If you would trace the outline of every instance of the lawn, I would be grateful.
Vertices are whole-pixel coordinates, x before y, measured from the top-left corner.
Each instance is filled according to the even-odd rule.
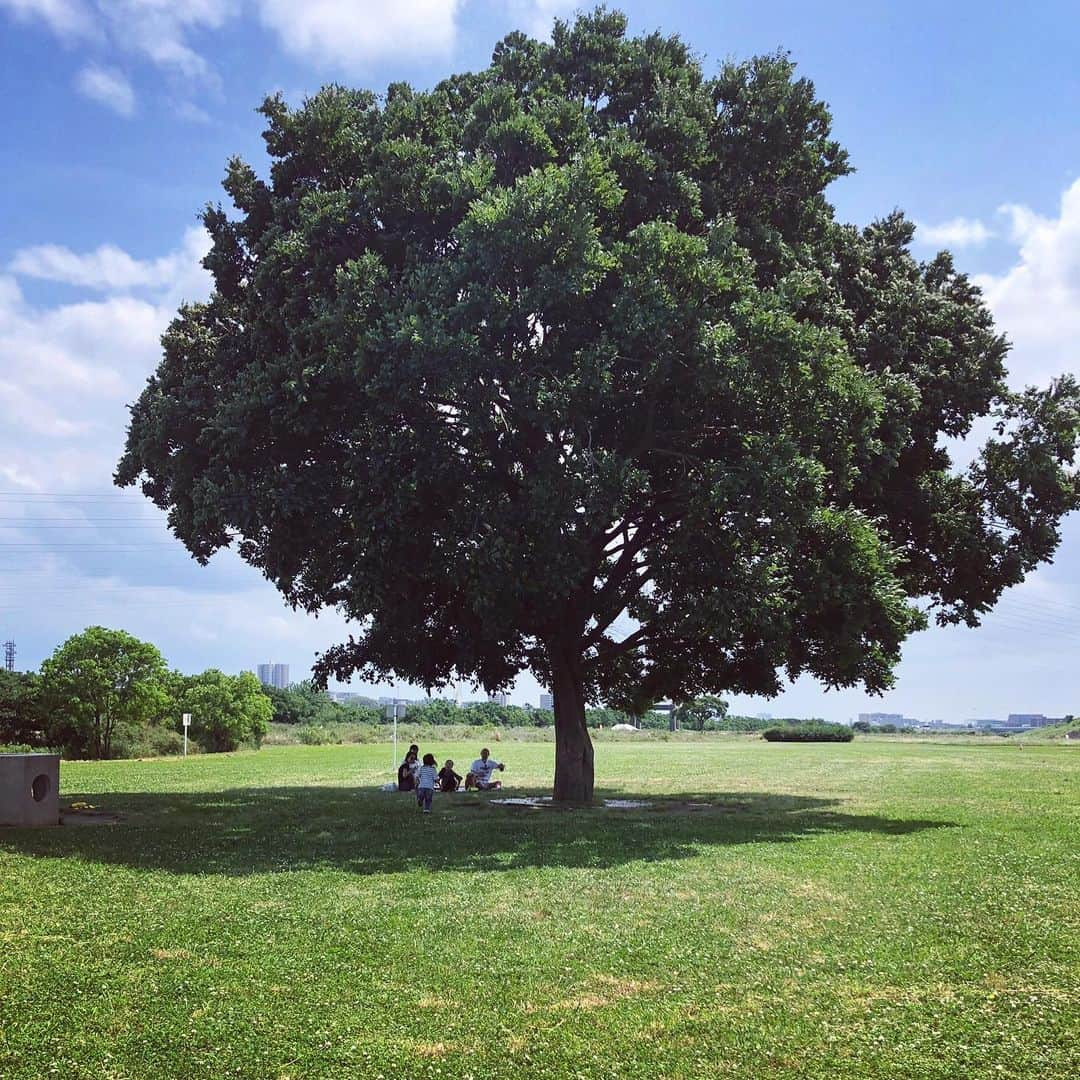
[[[424,819],[410,797],[376,790],[389,777],[389,749],[376,746],[266,748],[258,753],[140,762],[64,764],[63,797],[124,815],[115,826],[0,831],[0,1077],[27,1077],[476,1078],[694,1078],[728,1077],[1062,1078],[1080,1075],[1080,875],[1078,863],[1078,748],[860,739],[851,744],[769,744],[751,738],[599,745],[598,783],[605,794],[648,798],[648,809],[551,810],[493,806],[487,796],[446,795]],[[517,793],[545,789],[552,769],[550,744],[493,745]],[[478,746],[423,747],[467,763]]]

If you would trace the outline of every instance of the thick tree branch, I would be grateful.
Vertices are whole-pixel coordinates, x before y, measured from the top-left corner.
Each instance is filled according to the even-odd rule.
[[[593,643],[597,651],[596,655],[597,659],[609,660],[625,654],[647,642],[651,628],[650,624],[646,624],[618,642],[609,642],[602,639]]]
[[[644,585],[651,577],[651,565],[647,562],[634,564],[628,574],[624,576],[620,584],[627,585],[633,576],[633,585],[622,591],[617,600],[610,602],[602,611],[598,606],[594,607],[593,618],[596,624],[583,641],[586,648],[602,640],[605,632],[625,609],[631,594],[636,596]]]

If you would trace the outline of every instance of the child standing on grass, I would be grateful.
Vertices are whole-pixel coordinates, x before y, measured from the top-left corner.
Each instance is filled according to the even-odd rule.
[[[436,767],[436,760],[433,754],[429,753],[423,756],[423,764],[419,770],[417,781],[417,805],[423,808],[423,813],[427,814],[431,812],[432,801],[438,775]]]

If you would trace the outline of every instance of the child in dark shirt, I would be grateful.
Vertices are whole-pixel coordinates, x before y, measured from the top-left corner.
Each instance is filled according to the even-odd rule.
[[[453,770],[454,761],[448,759],[444,764],[438,775],[440,790],[444,792],[452,792],[457,791],[463,778]]]

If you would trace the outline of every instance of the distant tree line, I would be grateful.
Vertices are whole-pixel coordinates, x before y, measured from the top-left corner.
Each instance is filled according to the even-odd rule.
[[[283,689],[261,686],[252,672],[230,675],[214,668],[191,676],[170,669],[157,647],[125,632],[94,626],[68,639],[34,672],[0,671],[0,747],[56,748],[70,758],[152,757],[180,752],[183,741],[182,715],[192,715],[189,737],[195,751],[218,752],[259,745],[270,722],[322,729],[338,724],[385,724],[385,708],[369,697],[340,703],[306,680]],[[555,725],[552,710],[491,702],[458,703],[439,697],[407,705],[406,721],[436,727],[543,728]],[[681,703],[674,712],[683,730],[749,732],[796,729],[821,723],[817,720],[761,719],[729,714],[727,702],[709,695]],[[668,713],[650,710],[639,716],[600,705],[585,711],[587,727],[609,729],[620,723],[644,729],[666,729],[670,722]]]
[[[246,745],[258,746],[272,716],[272,705],[253,673],[230,675],[213,668],[193,676],[170,670],[156,647],[125,632],[94,626],[64,642],[36,673],[0,671],[0,746],[59,749],[68,758],[109,758],[160,755],[179,752],[183,742],[182,715],[188,712],[193,719],[188,734],[194,749],[209,752],[231,751]]]
[[[874,733],[878,734],[913,733],[916,729],[910,725],[898,725],[892,722],[874,723],[864,720],[857,720],[851,726],[854,732],[865,734]]]
[[[316,689],[309,680],[294,683],[284,689],[268,686],[262,688],[271,703],[272,722],[293,725],[320,726],[336,723],[367,723],[374,724],[382,722],[384,715],[382,708],[374,700],[368,699],[356,702],[340,703],[335,701],[324,691]]]

